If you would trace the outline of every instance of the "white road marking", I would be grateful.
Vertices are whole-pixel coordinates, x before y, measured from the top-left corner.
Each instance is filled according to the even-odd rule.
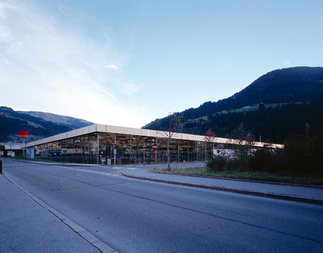
[[[56,166],[54,167],[69,169],[69,170],[73,170],[85,172],[98,174],[110,176],[120,176],[118,175],[112,174],[110,173],[100,172],[88,170],[76,168],[74,168],[63,166]]]

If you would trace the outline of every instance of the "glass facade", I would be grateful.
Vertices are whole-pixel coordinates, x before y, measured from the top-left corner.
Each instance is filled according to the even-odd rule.
[[[34,150],[34,158],[50,160],[60,162],[65,162],[91,164],[108,164],[115,165],[140,164],[167,163],[168,158],[167,145],[168,138],[162,138],[125,134],[107,133],[96,132],[33,146]],[[186,162],[205,161],[209,155],[213,152],[214,143],[198,141],[170,139],[169,157],[171,162]],[[151,147],[157,142],[158,147],[156,151]]]

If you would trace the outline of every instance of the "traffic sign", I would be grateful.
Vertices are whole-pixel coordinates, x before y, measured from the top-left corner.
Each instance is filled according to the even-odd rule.
[[[156,143],[154,144],[153,144],[152,148],[154,149],[152,150],[157,150],[158,146]]]

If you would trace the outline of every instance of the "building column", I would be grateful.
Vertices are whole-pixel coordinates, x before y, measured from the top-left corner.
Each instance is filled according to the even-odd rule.
[[[200,161],[199,160],[198,154],[199,156],[198,151],[198,143],[197,141],[195,147],[196,145],[196,161]]]
[[[117,142],[116,135],[115,133],[115,138],[114,145],[115,143],[114,147],[116,148],[113,149],[114,157],[114,165],[117,165],[117,153],[116,155],[117,151]]]
[[[180,161],[180,153],[179,144],[179,140],[177,141],[178,147],[178,164]]]
[[[205,148],[205,162],[207,159],[207,142],[204,142]]]
[[[145,139],[143,136],[143,163],[145,166]]]
[[[96,146],[97,150],[97,164],[100,164],[100,148],[99,143],[100,133],[97,133],[97,148]]]
[[[187,161],[189,162],[190,161],[189,158],[189,141],[187,141]]]

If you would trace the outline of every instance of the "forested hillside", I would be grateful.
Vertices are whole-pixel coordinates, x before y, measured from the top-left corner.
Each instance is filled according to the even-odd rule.
[[[184,119],[192,119],[210,115],[223,111],[228,111],[246,106],[250,106],[263,103],[266,104],[278,103],[297,102],[310,101],[318,99],[323,96],[323,67],[296,67],[284,69],[275,70],[266,74],[259,78],[251,84],[241,91],[228,98],[214,102],[207,102],[197,108],[193,108],[183,111]]]
[[[231,132],[242,123],[244,127],[250,131],[256,138],[256,140],[269,141],[278,143],[282,143],[286,140],[300,134],[305,135],[306,133],[311,134],[320,131],[323,127],[323,103],[321,99],[307,104],[306,102],[298,104],[293,103],[278,105],[275,107],[267,107],[262,104],[258,106],[258,110],[253,110],[242,112],[221,113],[207,116],[209,117],[186,121],[184,125],[184,132],[204,135],[209,128],[213,132],[218,136],[225,137],[229,137]]]
[[[268,140],[275,142],[283,142],[291,136],[305,133],[305,125],[310,127],[310,131],[317,129],[323,128],[322,118],[323,118],[322,104],[323,96],[323,67],[296,67],[272,71],[259,78],[243,90],[226,99],[220,100],[217,102],[207,102],[197,108],[193,108],[183,111],[183,132],[204,135],[208,129],[212,130],[217,136],[225,137],[230,135],[233,129],[242,123],[249,131],[255,135],[257,139]],[[152,122],[142,128],[151,129],[166,130],[168,126],[169,118],[167,117]]]
[[[0,109],[0,141],[3,142],[13,141],[14,142],[19,142],[18,133],[20,131],[29,131],[29,137],[28,141],[31,141],[50,136],[71,130],[79,127],[80,122],[76,125],[68,124],[58,124],[48,120],[45,120],[39,117],[35,117],[28,114],[14,111],[12,108],[1,106]],[[91,124],[89,121],[85,124]]]
[[[74,129],[79,128],[90,125],[94,124],[94,123],[81,119],[76,118],[67,116],[64,116],[56,114],[44,112],[34,111],[17,111],[20,113],[27,114],[31,116],[40,118],[46,121],[50,121],[57,124],[65,125],[69,126]]]

